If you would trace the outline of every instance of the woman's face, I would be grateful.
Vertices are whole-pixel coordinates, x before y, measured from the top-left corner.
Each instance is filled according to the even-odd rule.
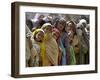
[[[59,34],[55,33],[57,32],[52,32],[53,37],[56,41],[59,37]]]
[[[50,25],[48,28],[47,26],[44,30],[45,33],[51,33],[52,31],[52,27]]]
[[[65,29],[68,34],[70,33],[68,32],[74,33],[73,28],[73,24],[72,23],[68,23]]]
[[[65,30],[67,33],[72,29],[68,26],[66,26],[65,29]]]
[[[63,31],[64,27],[64,24],[62,22],[58,22],[57,27],[59,31]]]
[[[72,29],[70,28],[72,27],[68,27],[68,25],[66,29],[68,34],[69,40],[70,43],[73,39],[74,33]]]
[[[71,30],[68,34],[69,43],[70,42],[73,40],[73,32]]]
[[[44,33],[41,31],[37,33],[36,36],[36,40],[38,41],[42,41],[44,37]]]

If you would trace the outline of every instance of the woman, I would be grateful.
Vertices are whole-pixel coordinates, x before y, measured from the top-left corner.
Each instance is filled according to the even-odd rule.
[[[59,31],[60,32],[59,45],[61,47],[62,53],[62,60],[61,65],[64,65],[69,64],[69,51],[70,53],[69,49],[68,36],[67,32],[65,30],[66,24],[66,20],[62,18],[58,20],[57,20],[55,25],[55,29],[56,27]]]
[[[32,43],[32,47],[31,50],[32,50],[34,54],[31,54],[32,64],[32,66],[35,66],[33,67],[37,66],[41,66],[43,63],[43,58],[42,57],[44,56],[41,56],[43,52],[43,48],[45,48],[41,45],[43,45],[44,31],[41,29],[36,29],[33,33],[33,35],[31,39]]]
[[[58,50],[59,52],[58,47],[56,40],[53,38],[52,33],[52,25],[49,23],[45,23],[42,27],[43,31],[44,29],[45,34],[44,41],[46,50],[45,57],[45,62],[44,66],[57,66],[58,64],[58,52],[59,54]]]
[[[86,20],[83,19],[81,20],[80,21],[77,25],[77,32],[79,39],[80,37],[81,43],[80,41],[81,45],[81,47],[80,54],[81,52],[80,56],[81,54],[80,59],[81,57],[80,63],[83,64],[89,64],[89,33],[88,35],[86,31],[85,31],[87,27],[88,26],[90,25],[87,25],[87,24]]]
[[[80,41],[77,35],[76,30],[76,24],[72,21],[68,21],[67,24],[66,30],[68,34],[69,38],[70,48],[70,62],[71,66],[73,64],[80,64]]]

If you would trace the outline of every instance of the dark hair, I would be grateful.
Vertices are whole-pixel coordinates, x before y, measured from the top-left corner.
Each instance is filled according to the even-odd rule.
[[[31,20],[26,20],[26,24],[29,28],[32,32],[33,24]]]
[[[38,24],[36,26],[37,28],[41,28],[44,23],[46,23],[43,19],[39,19],[36,24]]]
[[[87,22],[88,25],[90,23],[89,16],[88,15],[81,15],[81,19],[85,19]]]

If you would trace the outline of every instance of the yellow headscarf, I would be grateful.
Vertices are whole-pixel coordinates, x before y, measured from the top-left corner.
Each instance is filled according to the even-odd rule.
[[[44,40],[49,40],[51,37],[51,33],[45,33]],[[49,23],[47,23],[43,24],[44,25],[40,28],[43,29],[44,29],[48,27],[52,27],[53,26]]]
[[[36,29],[36,30],[32,32],[32,33],[34,37],[36,33],[37,34],[39,32],[43,32],[43,33],[45,32],[41,29]]]
[[[46,65],[45,64],[45,55],[46,51],[45,47],[44,38],[40,44],[39,42],[40,48],[40,54],[42,62],[42,66]],[[33,32],[33,36],[35,36],[38,32],[42,31],[43,33],[45,32],[41,29],[37,29]]]

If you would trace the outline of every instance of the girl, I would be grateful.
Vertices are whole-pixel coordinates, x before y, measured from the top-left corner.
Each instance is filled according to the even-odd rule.
[[[66,31],[68,32],[70,45],[70,62],[71,66],[73,64],[79,64],[80,58],[80,53],[79,55],[80,51],[80,41],[76,33],[76,24],[72,21],[68,21],[67,24]]]
[[[49,23],[45,23],[42,27],[43,31],[44,29],[45,34],[44,41],[46,50],[45,57],[45,62],[44,66],[57,66],[58,64],[58,52],[59,54],[58,50],[58,46],[56,40],[53,38],[52,33],[52,25]]]
[[[62,18],[58,20],[57,20],[55,25],[55,29],[56,27],[59,31],[61,35],[60,34],[59,43],[60,48],[61,46],[62,54],[62,60],[61,65],[64,65],[69,64],[69,51],[70,53],[69,49],[68,36],[66,31],[65,30],[66,24],[66,20]]]
[[[33,33],[33,35],[31,39],[32,43],[32,47],[31,50],[35,52],[32,52],[35,54],[31,54],[32,64],[32,66],[35,66],[33,67],[37,66],[41,66],[43,61],[43,59],[41,55],[43,51],[43,49],[41,45],[43,44],[44,32],[42,29],[36,29]]]

